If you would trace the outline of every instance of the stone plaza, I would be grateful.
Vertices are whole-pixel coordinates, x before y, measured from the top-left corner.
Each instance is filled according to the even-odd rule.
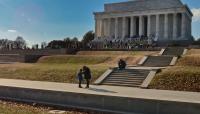
[[[107,41],[112,41],[116,40],[125,41],[130,40],[136,38],[146,37],[147,39],[151,39],[159,43],[173,42],[178,41],[182,41],[187,42],[191,41],[193,37],[191,33],[192,29],[191,24],[193,15],[190,9],[179,0],[131,0],[131,1],[116,3],[104,4],[104,12],[94,12],[95,18],[95,26],[96,40],[102,41],[106,40]]]

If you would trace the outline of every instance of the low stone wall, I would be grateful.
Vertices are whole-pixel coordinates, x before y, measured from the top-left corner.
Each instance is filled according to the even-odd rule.
[[[77,50],[75,49],[45,49],[41,50],[0,50],[0,62],[18,62],[33,63],[37,62],[38,59],[43,56],[54,55],[59,55],[72,54],[76,54]]]
[[[8,54],[10,55],[0,55],[0,62],[24,62],[24,56],[23,55],[13,54],[14,55]]]
[[[75,93],[70,92],[54,91],[47,90],[33,89],[22,88],[12,87],[8,87],[0,86],[0,98],[2,99],[18,101],[23,102],[36,103],[53,106],[68,107],[74,107],[78,108],[94,110],[98,110],[107,112],[111,112],[121,114],[200,114],[200,104],[198,103],[181,102],[175,101],[160,100],[150,99],[146,99],[134,98],[115,96],[97,95],[93,94]]]
[[[39,58],[43,56],[44,55],[22,55],[12,54],[14,55],[8,54],[6,55],[5,53],[4,55],[0,55],[0,62],[4,63],[9,62],[16,62],[29,63],[33,63],[37,62]]]
[[[56,55],[71,54],[75,54],[77,50],[75,49],[41,49],[37,50],[0,50],[0,54],[12,54],[27,55]]]

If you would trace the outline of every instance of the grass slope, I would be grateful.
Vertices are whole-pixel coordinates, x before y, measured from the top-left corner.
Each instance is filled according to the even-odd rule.
[[[40,63],[51,63],[64,64],[68,63],[69,64],[97,64],[102,63],[109,59],[110,59],[110,57],[100,56],[94,56],[80,55],[76,56],[78,55],[61,55],[57,56],[47,56],[40,58],[41,59],[37,62]]]
[[[104,73],[109,67],[113,67],[117,65],[118,60],[121,58],[125,59],[129,65],[134,65],[145,55],[151,54],[155,54],[157,52],[142,52],[144,51],[138,52],[103,52],[105,51],[98,52],[94,51],[94,52],[90,51],[88,52],[80,52],[76,55],[69,55],[49,56],[43,57],[37,62],[39,63],[31,64],[24,64],[20,63],[12,64],[0,64],[0,78],[17,79],[31,80],[38,81],[47,81],[56,82],[73,83],[77,83],[76,75],[77,71],[85,65],[86,65],[91,68],[92,74],[92,81],[96,80],[96,79]]]
[[[33,65],[25,64],[15,64],[5,67],[0,67],[1,68],[0,73],[0,78],[17,79],[31,80],[38,81],[43,81],[58,82],[73,83],[77,83],[76,76],[78,69],[82,68],[82,65],[72,64],[31,64]],[[92,81],[97,79],[108,67],[109,66],[99,65],[87,65],[91,68],[93,79]],[[19,66],[21,67],[16,67]]]
[[[200,50],[196,50],[190,50],[187,55],[180,59],[179,59],[177,64],[175,65],[177,66],[170,67],[157,74],[149,86],[149,88],[156,89],[172,90],[187,91],[191,91],[200,92],[200,54]]]

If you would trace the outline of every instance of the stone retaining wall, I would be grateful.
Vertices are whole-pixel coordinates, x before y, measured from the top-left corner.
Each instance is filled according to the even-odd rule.
[[[146,99],[134,98],[115,96],[97,95],[93,94],[75,93],[70,92],[54,91],[46,90],[34,89],[22,88],[12,87],[8,87],[0,86],[0,98],[2,99],[18,101],[23,102],[36,103],[48,105],[52,106],[71,107],[81,108],[83,109],[98,110],[108,112],[112,112],[120,114],[200,114],[200,104],[198,103],[181,102],[175,101],[160,100],[152,99]]]

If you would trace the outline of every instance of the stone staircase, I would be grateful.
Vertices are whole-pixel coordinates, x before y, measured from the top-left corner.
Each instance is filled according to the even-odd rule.
[[[172,60],[173,60],[173,57],[171,56],[148,56],[148,57],[141,66],[150,67],[165,67],[170,65]]]
[[[169,56],[179,56],[183,55],[185,48],[183,47],[170,47],[166,48],[162,55]]]
[[[95,84],[100,85],[122,86],[147,88],[149,84],[159,69],[162,69],[168,66],[176,65],[175,64],[179,56],[180,56],[187,52],[185,52],[185,48],[177,47],[178,48],[173,48],[169,47],[171,48],[166,48],[165,50],[161,50],[160,55],[161,56],[145,56],[138,64],[138,66],[134,66],[133,68],[129,67],[126,68],[128,69],[123,70],[119,70],[116,68],[108,70],[98,79],[95,82]]]
[[[108,85],[121,86],[136,87],[140,87],[143,82],[146,78],[150,72],[150,70],[136,69],[129,69],[121,70],[115,69],[109,74],[111,75],[107,76],[102,82],[101,85]]]

